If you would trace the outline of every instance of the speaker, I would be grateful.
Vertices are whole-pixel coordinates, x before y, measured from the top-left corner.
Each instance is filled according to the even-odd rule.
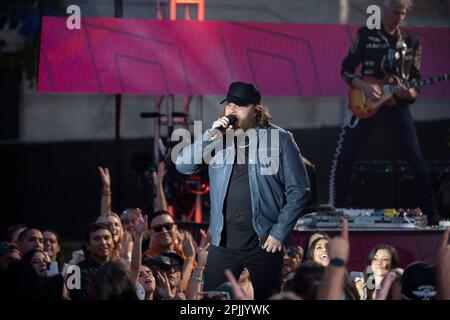
[[[354,163],[352,177],[352,206],[355,208],[381,208],[394,207],[395,201],[395,186],[394,165],[392,161],[374,161],[359,161]]]
[[[355,208],[415,208],[419,206],[415,182],[415,177],[411,168],[406,161],[374,161],[358,161],[354,163],[352,177],[352,203]],[[442,174],[450,173],[450,161],[441,161],[434,160],[426,162],[431,180],[434,193],[437,194],[439,186],[438,179]]]
[[[415,208],[419,205],[417,191],[414,182],[415,177],[413,172],[411,168],[406,161],[396,161],[395,164],[395,208]],[[430,172],[427,173],[430,174]]]

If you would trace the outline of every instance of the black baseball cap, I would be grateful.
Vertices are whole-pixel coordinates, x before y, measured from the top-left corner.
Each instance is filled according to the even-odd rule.
[[[183,266],[184,260],[177,252],[173,250],[169,250],[167,251],[162,253],[158,256],[154,258],[145,258],[142,262],[144,265],[149,266],[155,266],[160,268],[164,270],[169,270],[173,264],[170,258],[174,258],[179,264],[179,265]]]
[[[261,101],[261,95],[259,90],[254,84],[241,82],[233,82],[230,86],[226,98],[220,102],[222,105],[225,101],[232,102],[240,106],[245,106],[252,103],[256,105],[259,105]]]
[[[402,278],[401,292],[404,299],[411,300],[434,300],[436,296],[437,291],[436,286],[436,273],[435,268],[430,264],[422,261],[418,261],[409,265],[404,271]]]

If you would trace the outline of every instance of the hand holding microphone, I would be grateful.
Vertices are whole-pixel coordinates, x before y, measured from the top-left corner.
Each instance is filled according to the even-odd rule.
[[[238,119],[233,115],[228,115],[220,118],[214,122],[211,128],[211,130],[217,129],[222,133],[220,134],[216,133],[216,134],[213,133],[214,131],[211,133],[209,135],[210,140],[216,140],[228,129],[232,129],[234,124],[236,123]]]
[[[238,121],[237,117],[233,115],[228,115],[223,117],[222,117],[215,121],[212,126],[211,129],[217,129],[223,133],[226,129],[232,129],[234,124]]]

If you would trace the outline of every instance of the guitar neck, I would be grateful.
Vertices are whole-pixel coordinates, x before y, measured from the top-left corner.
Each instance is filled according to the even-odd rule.
[[[443,74],[443,75],[436,77],[430,77],[426,79],[421,80],[412,82],[410,81],[405,82],[405,86],[408,88],[416,88],[421,87],[425,85],[435,84],[440,82],[449,80],[450,78],[450,76],[447,74]]]

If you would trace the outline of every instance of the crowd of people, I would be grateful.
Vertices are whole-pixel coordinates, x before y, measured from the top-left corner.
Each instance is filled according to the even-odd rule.
[[[64,257],[62,248],[63,242],[58,232],[50,228],[38,229],[21,224],[9,227],[6,237],[0,244],[0,290],[2,297],[9,299],[92,300],[181,300],[222,299],[253,300],[255,283],[249,270],[243,265],[238,274],[227,269],[223,276],[227,279],[210,293],[203,288],[204,278],[211,238],[205,230],[200,231],[201,236],[198,244],[189,230],[182,230],[168,211],[161,208],[149,216],[145,215],[137,208],[124,210],[120,216],[111,211],[111,190],[108,169],[99,168],[103,183],[101,213],[95,222],[87,226],[81,249],[72,253],[71,260]],[[346,267],[350,251],[347,221],[343,220],[341,236],[331,238],[324,232],[313,232],[303,245],[294,245],[283,248],[282,288],[280,292],[272,292],[270,299],[308,300],[323,299],[348,300],[419,300],[450,299],[450,248],[448,241],[450,229],[444,232],[434,265],[427,262],[417,261],[403,268],[395,248],[387,244],[379,244],[368,253],[365,270],[349,273]],[[73,286],[73,264],[79,267],[79,286]]]

